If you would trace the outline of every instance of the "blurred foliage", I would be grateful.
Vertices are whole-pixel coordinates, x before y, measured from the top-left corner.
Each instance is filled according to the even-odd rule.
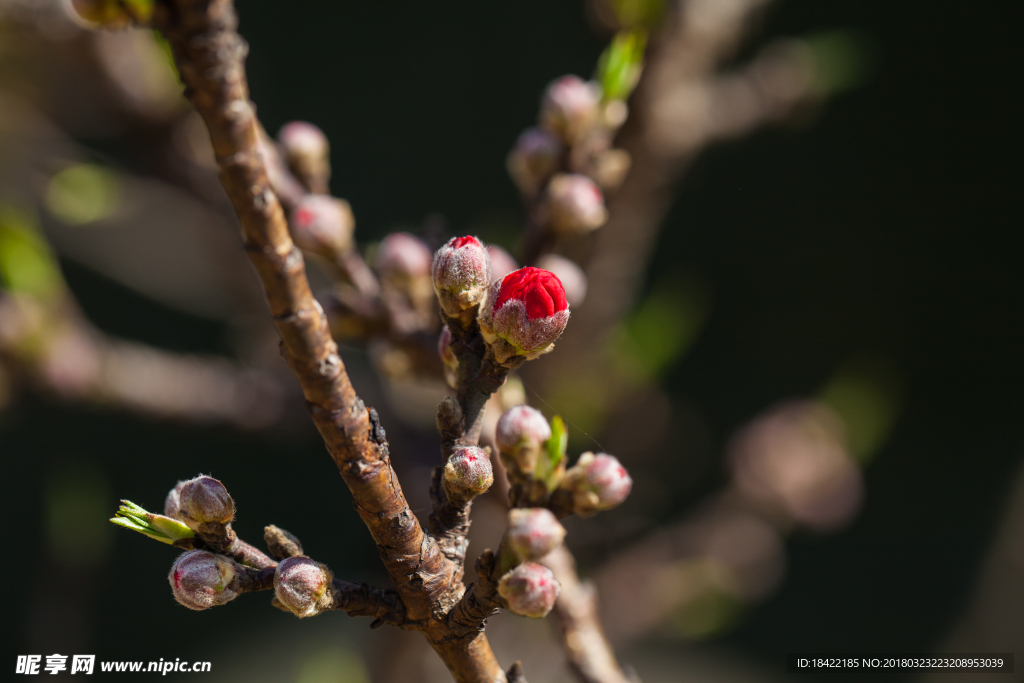
[[[80,164],[66,167],[51,178],[46,190],[45,199],[47,208],[66,223],[76,225],[91,223],[110,216],[117,208],[121,195],[120,184],[114,172],[101,166],[86,164]]]
[[[664,0],[607,0],[608,4],[620,25],[626,29],[641,28],[651,28],[660,22],[665,10]]]
[[[361,659],[357,654],[348,649],[337,646],[331,646],[300,656],[298,663],[295,679],[295,683],[369,683],[369,676]]]
[[[854,89],[863,85],[870,79],[874,71],[876,50],[874,44],[869,37],[858,31],[850,29],[838,29],[811,34],[805,37],[804,41],[810,51],[812,62],[813,81],[812,88],[821,95],[829,95]]]
[[[628,98],[640,78],[647,39],[646,32],[641,30],[618,32],[600,57],[597,68],[597,81],[601,84],[604,100],[623,100]]]
[[[63,280],[53,254],[36,227],[34,219],[12,207],[0,204],[0,281],[6,289],[44,302],[53,301],[63,292]]]
[[[877,359],[857,358],[843,364],[830,379],[819,396],[820,400],[834,410],[842,420],[846,431],[847,445],[850,455],[863,464],[870,460],[885,442],[900,412],[902,401],[902,384],[897,370],[888,363]]]
[[[77,460],[57,462],[46,484],[44,496],[47,538],[51,552],[63,564],[69,567],[85,569],[96,566],[110,548],[112,539],[111,530],[104,520],[110,494],[110,485],[102,471],[88,463]]]

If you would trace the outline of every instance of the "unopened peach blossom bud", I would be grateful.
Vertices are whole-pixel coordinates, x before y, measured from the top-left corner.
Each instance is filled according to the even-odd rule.
[[[507,601],[509,610],[516,614],[532,618],[542,618],[548,614],[553,607],[560,591],[560,586],[549,568],[533,562],[525,562],[504,575],[499,582],[498,592]]]
[[[295,121],[285,124],[278,133],[278,139],[286,160],[290,166],[306,166],[312,164],[325,164],[329,158],[329,141],[321,129],[312,123],[301,121]]]
[[[307,557],[300,556],[283,559],[277,566],[274,576],[274,589],[277,599],[299,618],[313,616],[329,608],[332,601],[328,588],[332,579],[330,572],[322,565]]]
[[[481,308],[478,320],[484,338],[499,363],[507,363],[517,356],[533,359],[549,351],[564,330],[569,318],[568,304],[562,284],[554,274],[538,268],[524,267],[491,284],[486,303]]]
[[[564,145],[553,132],[539,128],[529,128],[520,135],[507,160],[507,168],[512,179],[524,194],[533,195],[559,167]]]
[[[291,230],[294,241],[301,249],[323,255],[328,258],[351,249],[355,220],[348,202],[326,195],[311,194],[303,197],[294,208],[291,218]]]
[[[532,473],[536,469],[538,458],[546,441],[551,438],[552,433],[549,423],[539,411],[527,405],[517,405],[504,412],[497,422],[495,433],[496,444],[503,457],[508,456],[503,461],[507,467],[517,469],[524,473]]]
[[[433,255],[430,249],[422,240],[411,234],[403,232],[397,232],[387,235],[378,246],[375,262],[376,269],[383,278],[393,280],[406,281],[430,275]]]
[[[235,509],[233,500],[221,482],[209,476],[201,476],[184,483],[179,493],[179,510],[180,518],[191,528],[195,528],[204,523],[227,524],[233,519]]]
[[[452,337],[451,332],[447,325],[444,325],[439,336],[438,343],[438,352],[444,367],[445,380],[449,387],[456,388],[457,384],[459,364],[458,359],[451,347]]]
[[[606,222],[608,215],[601,191],[589,177],[579,174],[559,174],[552,179],[548,186],[545,207],[550,224],[556,233],[567,236],[583,234],[599,228]]]
[[[444,486],[450,498],[466,501],[487,491],[493,483],[493,474],[491,462],[486,451],[479,447],[455,447],[445,467],[443,476]]]
[[[506,534],[506,542],[521,561],[539,560],[560,545],[566,536],[566,531],[551,511],[545,508],[517,508],[510,510],[508,519],[509,525]]]
[[[538,259],[538,267],[550,271],[559,279],[563,286],[567,300],[571,306],[578,306],[584,301],[587,290],[587,278],[582,268],[574,262],[562,256],[555,254],[547,254]]]
[[[435,253],[432,265],[432,281],[442,309],[448,316],[457,317],[464,311],[479,304],[483,300],[490,282],[490,262],[488,252],[480,241],[471,235],[451,239]]]
[[[632,480],[625,469],[615,457],[604,453],[587,452],[582,454],[576,464],[566,472],[562,487],[570,490],[573,496],[574,512],[581,516],[587,516],[616,507],[626,499],[632,489]]]
[[[490,259],[490,276],[492,282],[516,270],[520,267],[516,260],[504,249],[495,245],[488,245],[487,249]]]
[[[165,500],[164,511],[165,516],[175,519],[180,519],[181,515],[180,496],[181,490],[188,481],[184,480],[177,482],[175,487],[170,490]]]
[[[540,120],[542,126],[555,133],[571,144],[583,138],[598,118],[601,95],[600,86],[593,82],[587,82],[573,75],[566,75],[552,82],[546,89],[541,103]]]
[[[227,603],[237,597],[237,591],[231,586],[238,572],[235,563],[228,558],[207,551],[194,550],[181,554],[172,566],[168,579],[176,600],[189,609],[202,610]]]

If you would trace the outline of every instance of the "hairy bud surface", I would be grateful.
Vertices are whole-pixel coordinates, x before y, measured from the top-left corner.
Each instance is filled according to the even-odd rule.
[[[506,534],[506,539],[511,549],[521,561],[539,560],[560,545],[566,536],[566,531],[551,511],[545,508],[516,508],[509,511],[509,525]]]
[[[174,563],[168,577],[175,599],[184,606],[194,610],[204,610],[214,606],[225,604],[237,597],[237,593],[231,586],[236,576],[235,565],[230,559],[207,551],[194,550],[181,554]]]
[[[549,351],[566,326],[569,316],[568,304],[562,284],[554,274],[538,268],[524,267],[491,284],[487,302],[482,306],[479,321],[481,331],[499,363],[504,363],[516,356],[523,356],[529,360]]]
[[[499,583],[498,592],[507,601],[510,611],[516,614],[532,618],[542,618],[548,614],[553,607],[560,591],[560,586],[550,569],[542,565],[531,562],[525,562],[504,575]]]
[[[327,589],[332,579],[330,572],[322,565],[307,557],[301,556],[285,558],[277,566],[274,576],[274,589],[277,599],[299,618],[313,616],[330,607],[331,598]]]

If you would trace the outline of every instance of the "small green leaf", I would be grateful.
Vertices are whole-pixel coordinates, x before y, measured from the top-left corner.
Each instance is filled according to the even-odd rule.
[[[560,470],[565,461],[568,443],[568,434],[563,419],[556,414],[551,421],[552,436],[545,443],[546,459],[539,463],[537,477],[548,484],[549,491],[558,485],[558,480],[551,475]]]
[[[602,86],[605,100],[627,99],[639,79],[642,68],[644,52],[646,45],[646,32],[641,29],[631,31],[619,31],[599,59],[597,70],[597,80]]]
[[[119,508],[115,517],[110,519],[112,523],[137,532],[164,543],[173,544],[177,541],[194,538],[194,531],[182,523],[166,516],[150,513],[143,508],[127,500],[122,500],[122,504]]]
[[[13,292],[26,294],[39,301],[50,301],[63,291],[63,280],[55,258],[30,217],[8,206],[0,205],[0,284]]]

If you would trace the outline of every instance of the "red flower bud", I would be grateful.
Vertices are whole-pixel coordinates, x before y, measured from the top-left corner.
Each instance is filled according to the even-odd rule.
[[[532,562],[525,562],[503,576],[499,583],[498,592],[507,601],[509,610],[518,615],[534,618],[542,618],[548,614],[553,607],[560,591],[560,585],[549,568]]]
[[[595,454],[587,452],[582,454],[576,464],[567,471],[562,487],[567,488],[573,493],[574,512],[581,516],[587,516],[616,507],[626,499],[632,489],[632,481],[625,469],[614,456],[603,453]]]
[[[553,273],[563,285],[567,301],[573,306],[579,306],[585,298],[587,287],[587,278],[582,268],[574,262],[564,257],[554,254],[546,254],[539,259],[537,266]]]
[[[237,597],[237,591],[231,587],[237,573],[235,564],[228,558],[205,551],[193,550],[180,555],[174,563],[168,576],[175,599],[184,606],[194,610],[203,610],[213,606],[222,605]]]
[[[546,128],[556,133],[570,143],[576,142],[583,138],[598,117],[601,94],[600,86],[592,82],[586,82],[574,75],[566,75],[552,82],[546,89],[541,103],[540,122]]]
[[[477,447],[457,447],[448,461],[444,470],[444,485],[449,497],[464,500],[468,500],[487,491],[493,483],[493,474],[491,462],[486,451]]]
[[[551,511],[545,508],[518,508],[509,511],[509,524],[506,536],[506,540],[510,548],[520,560],[527,561],[538,560],[548,554],[562,543],[566,535],[566,531]]]
[[[491,266],[490,271],[491,281],[499,279],[512,272],[520,268],[515,259],[504,249],[495,245],[488,245],[487,249],[490,259]]]
[[[561,174],[554,177],[548,185],[545,209],[552,228],[560,234],[569,236],[586,233],[602,226],[606,221],[608,216],[601,191],[589,177],[578,174]]]
[[[344,252],[351,248],[355,222],[350,206],[346,201],[325,195],[306,195],[298,203],[292,212],[291,221],[291,230],[294,241],[302,249],[330,257],[340,252]]]
[[[451,239],[435,253],[432,265],[432,281],[442,309],[449,316],[456,317],[466,310],[480,303],[485,295],[487,287],[490,283],[490,265],[488,252],[477,238],[470,236],[465,236]]]
[[[214,478],[206,476],[201,476],[184,483],[179,492],[179,517],[185,524],[194,529],[205,523],[228,524],[233,518],[235,510],[233,500],[222,483]]]
[[[408,280],[424,276],[430,273],[433,256],[429,248],[423,241],[413,235],[403,232],[388,234],[378,246],[376,257],[376,267],[381,276],[388,279]]]
[[[452,388],[456,388],[457,382],[459,363],[457,358],[451,347],[452,336],[450,330],[447,325],[444,325],[439,336],[438,345],[438,351],[444,367],[445,382]]]
[[[481,307],[479,322],[482,333],[499,363],[505,363],[515,356],[523,356],[529,360],[549,351],[566,326],[569,316],[568,306],[562,284],[554,274],[538,268],[525,267],[507,275],[491,285],[486,304]]]
[[[533,195],[558,168],[563,149],[562,143],[557,136],[548,131],[537,128],[529,128],[520,135],[507,160],[507,168],[514,182],[524,194]]]
[[[328,589],[332,579],[330,572],[322,565],[307,557],[299,556],[284,559],[277,566],[274,576],[274,588],[277,599],[298,617],[307,617],[316,615],[331,606],[332,599]]]

